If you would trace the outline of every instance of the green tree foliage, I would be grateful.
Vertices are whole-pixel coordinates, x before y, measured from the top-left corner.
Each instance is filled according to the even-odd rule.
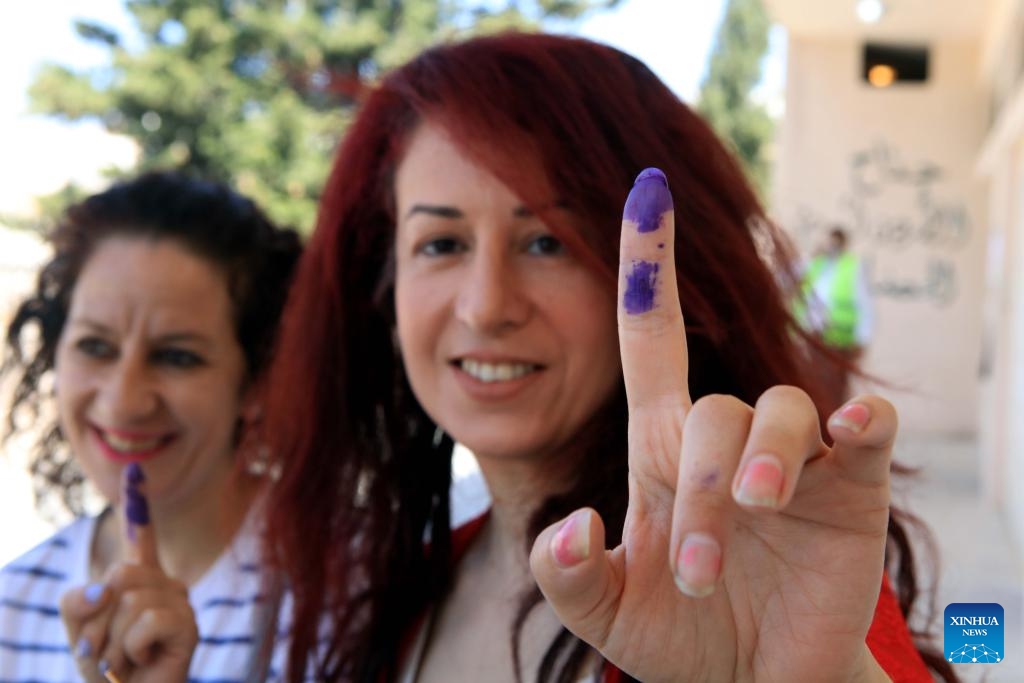
[[[51,63],[40,71],[29,92],[33,110],[73,120],[100,119],[109,131],[135,138],[142,152],[138,168],[130,171],[172,167],[230,182],[262,204],[274,218],[306,230],[312,225],[318,196],[329,169],[330,157],[367,85],[430,44],[462,34],[488,32],[509,28],[534,29],[549,19],[574,20],[589,11],[617,4],[616,0],[127,0],[126,6],[138,28],[138,35],[124,36],[94,21],[77,21],[78,35],[109,50],[110,62],[101,69],[85,71]]]
[[[731,143],[750,179],[763,198],[767,190],[770,172],[767,148],[772,139],[774,124],[764,107],[752,101],[750,94],[761,78],[761,63],[767,51],[770,20],[761,0],[729,0],[710,60],[707,76],[702,84],[697,109],[727,143]]]

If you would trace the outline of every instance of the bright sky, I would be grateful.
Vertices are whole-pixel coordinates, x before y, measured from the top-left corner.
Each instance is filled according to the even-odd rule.
[[[91,187],[103,185],[99,171],[108,165],[131,166],[135,147],[125,139],[109,136],[98,123],[69,124],[52,118],[29,115],[25,92],[37,67],[48,60],[83,68],[102,63],[105,52],[76,38],[71,21],[86,16],[130,33],[131,23],[121,0],[34,0],[30,2],[0,2],[0,146],[4,180],[0,187],[0,213],[31,213],[33,196],[54,191],[71,179]],[[597,14],[583,22],[577,33],[619,47],[644,61],[685,100],[694,102],[724,6],[724,0],[624,0],[616,10]],[[772,34],[772,51],[767,61],[762,97],[777,111],[783,80],[783,36],[777,31]]]

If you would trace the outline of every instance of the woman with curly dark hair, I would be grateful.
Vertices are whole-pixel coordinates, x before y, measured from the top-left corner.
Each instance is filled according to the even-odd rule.
[[[28,431],[41,434],[31,460],[39,502],[58,500],[80,515],[84,482],[88,480],[108,503],[99,516],[83,516],[0,571],[0,680],[66,681],[75,679],[98,680],[101,673],[129,681],[141,652],[157,675],[171,681],[188,667],[174,653],[191,651],[198,627],[199,645],[192,659],[192,675],[223,678],[240,675],[256,653],[252,630],[262,579],[259,562],[257,502],[266,482],[266,457],[255,432],[261,417],[261,381],[275,341],[278,319],[301,247],[297,233],[276,227],[254,203],[223,186],[171,173],[152,173],[116,185],[69,208],[52,234],[53,257],[42,267],[34,293],[22,302],[8,328],[5,372],[17,380],[8,422],[12,433]],[[103,612],[81,629],[67,612],[67,635],[60,619],[61,596],[70,591]],[[52,414],[58,419],[40,428],[39,421]],[[46,388],[52,377],[54,402]]]

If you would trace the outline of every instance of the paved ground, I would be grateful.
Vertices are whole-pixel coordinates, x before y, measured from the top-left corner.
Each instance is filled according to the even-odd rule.
[[[1024,587],[1024,576],[1020,548],[1013,547],[1007,525],[991,504],[981,498],[976,462],[976,443],[970,439],[904,438],[898,443],[896,457],[907,464],[922,467],[921,472],[913,481],[901,483],[894,495],[924,520],[932,530],[941,555],[941,573],[936,602],[939,613],[936,625],[941,624],[941,613],[947,604],[955,602],[996,602],[1003,606],[1005,613],[1006,660],[996,665],[957,665],[955,669],[965,682],[1020,683],[1024,680]]]

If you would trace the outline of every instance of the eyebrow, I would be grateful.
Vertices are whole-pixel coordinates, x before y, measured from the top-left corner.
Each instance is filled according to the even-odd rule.
[[[414,204],[406,214],[407,219],[416,213],[421,213],[449,219],[459,219],[464,218],[463,212],[457,208],[449,206],[420,204]],[[535,216],[534,212],[522,205],[515,208],[512,215],[519,218],[527,218]]]
[[[189,341],[201,344],[209,344],[210,341],[208,337],[197,332],[185,331],[179,332],[172,332],[155,337],[155,342],[164,344],[171,343],[189,342]],[[96,332],[107,335],[114,335],[113,329],[101,323],[85,318],[78,317],[69,319],[70,324],[86,327]]]

